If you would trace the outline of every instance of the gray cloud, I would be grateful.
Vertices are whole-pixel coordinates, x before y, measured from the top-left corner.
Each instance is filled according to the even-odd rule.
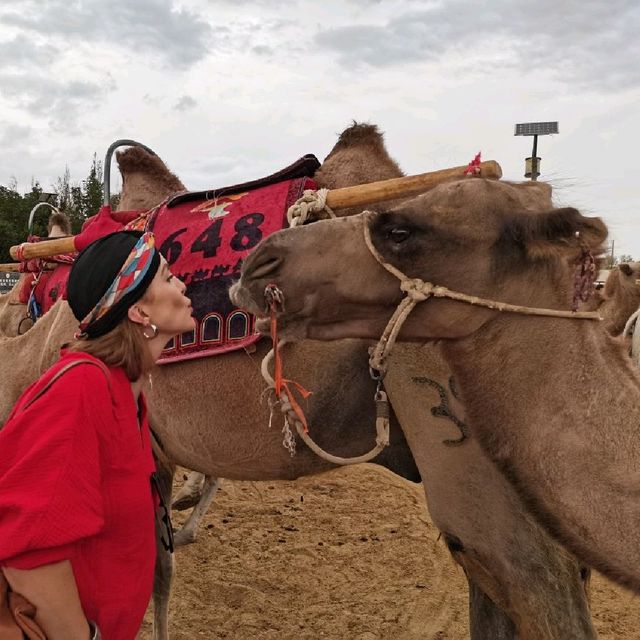
[[[269,56],[274,54],[274,50],[272,47],[265,45],[257,45],[251,48],[252,52],[260,56]]]
[[[92,42],[96,47],[105,42],[138,52],[151,53],[160,57],[168,65],[175,68],[186,68],[204,58],[207,54],[212,30],[210,25],[188,11],[175,8],[172,0],[109,0],[86,0],[80,3],[73,3],[66,0],[49,0],[45,3],[24,0],[15,11],[5,9],[17,4],[4,5],[5,11],[0,16],[5,24],[42,35],[63,38],[67,41]]]
[[[0,84],[3,96],[10,99],[33,116],[48,117],[53,128],[60,130],[73,130],[77,124],[76,119],[81,109],[98,100],[107,87],[96,83],[83,81],[65,81],[46,76],[9,73],[0,73]]]
[[[417,62],[442,61],[446,55],[469,55],[468,66],[469,71],[491,71],[486,66],[498,53],[508,66],[512,65],[524,72],[548,69],[563,81],[605,90],[622,90],[640,85],[640,65],[635,63],[640,57],[640,4],[635,0],[615,0],[609,3],[567,0],[560,4],[552,0],[541,0],[535,4],[510,0],[476,0],[471,4],[466,0],[450,0],[439,4],[424,3],[424,9],[409,11],[389,20],[385,26],[359,25],[320,30],[314,38],[316,46],[336,52],[344,66],[366,65],[380,67]]]
[[[48,64],[58,55],[60,50],[56,47],[50,44],[36,44],[26,38],[15,37],[14,39],[0,42],[0,58],[3,67],[16,68],[22,68],[29,65],[39,65]]]
[[[29,140],[33,129],[29,126],[17,124],[5,124],[0,131],[0,146],[4,149],[22,144]]]
[[[197,101],[192,97],[187,95],[183,95],[173,107],[174,110],[179,111],[186,111],[193,108],[197,105]]]

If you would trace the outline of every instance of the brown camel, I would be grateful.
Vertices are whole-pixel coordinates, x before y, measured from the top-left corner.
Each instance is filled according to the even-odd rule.
[[[23,333],[34,324],[28,320],[20,324],[27,314],[27,305],[19,303],[18,294],[23,282],[21,278],[8,293],[0,294],[0,337],[15,337],[18,333],[18,326]]]
[[[502,594],[512,591],[516,604],[506,602],[515,617],[535,619],[540,638],[588,638],[593,636],[578,568],[572,559],[554,545],[525,514],[515,495],[474,445],[469,455],[455,456],[455,450],[445,449],[460,470],[461,486],[470,489],[468,496],[456,511],[462,520],[468,522],[466,530],[476,538],[482,538],[490,518],[482,517],[478,523],[476,517],[467,517],[473,513],[491,513],[492,502],[485,499],[480,510],[475,502],[479,484],[500,483],[495,492],[502,498],[500,526],[494,532],[490,547],[501,539],[501,531],[517,532],[514,536],[522,550],[522,556],[509,562],[514,578],[498,582]],[[376,179],[394,177],[399,174],[398,166],[379,151],[384,150],[380,137],[374,128],[360,125],[345,132],[316,175],[322,186],[342,185],[341,156],[348,152],[347,161],[353,182],[367,182],[373,172]],[[512,638],[515,632],[512,624],[472,582],[472,638]],[[430,505],[437,504],[443,510],[450,500],[452,492],[443,478],[429,499]],[[526,191],[522,196],[523,201],[549,199],[550,189],[541,184]],[[424,431],[433,425],[435,434],[440,431],[439,449],[444,450],[442,432],[446,427],[438,417],[427,416],[420,426]],[[540,567],[545,567],[549,579],[534,589],[529,588],[530,577],[535,570],[540,571]],[[501,551],[501,558],[492,557],[491,570],[498,575],[502,574],[505,554]],[[553,582],[565,584],[566,589],[561,598],[549,597]],[[435,367],[432,375],[435,382],[439,377],[444,389],[449,377]],[[451,531],[450,541],[460,530],[460,522],[454,522],[444,530]],[[465,470],[468,463],[483,471],[476,476],[468,476]],[[385,172],[371,170],[372,162],[386,164]],[[517,601],[517,593],[523,593],[522,602],[528,601],[526,611]],[[353,152],[354,139],[361,144],[360,156]],[[480,584],[485,573],[477,572]],[[345,146],[345,140],[349,140],[352,146]]]
[[[613,335],[620,335],[628,319],[640,306],[640,262],[632,262],[630,263],[623,263],[612,269],[601,293],[602,302],[598,309],[604,320],[605,328]]]
[[[637,435],[640,377],[620,342],[608,335],[599,321],[535,316],[498,311],[444,298],[420,303],[402,328],[403,340],[437,340],[457,382],[473,431],[481,445],[544,526],[584,562],[635,591],[640,590],[639,482],[640,446]],[[363,234],[367,228],[379,257],[409,276],[470,295],[514,304],[553,309],[570,309],[573,283],[569,265],[585,248],[599,254],[608,231],[598,218],[586,218],[574,209],[552,209],[542,214],[521,211],[517,198],[518,186],[482,180],[469,180],[443,185],[401,207],[378,215],[366,214],[279,232],[263,242],[248,259],[234,300],[264,314],[263,292],[266,281],[278,283],[284,293],[287,311],[279,316],[282,334],[330,341],[346,337],[378,338],[402,296],[398,279],[384,269],[366,245]],[[422,452],[413,447],[411,433],[407,434],[419,467]],[[250,274],[264,264],[273,265],[254,278]],[[460,539],[460,550],[474,542]]]
[[[516,627],[484,594],[479,586],[506,610],[519,628],[521,638],[594,638],[578,565],[545,535],[528,516],[513,491],[481,453],[473,438],[458,447],[443,443],[464,428],[462,411],[449,389],[449,370],[436,358],[428,367],[420,367],[421,380],[392,392],[412,437],[432,439],[432,452],[421,456],[420,465],[429,476],[427,483],[429,507],[437,516],[455,558],[464,566],[471,581],[471,638],[514,639]],[[154,426],[170,460],[211,475],[245,479],[293,477],[329,467],[301,446],[293,459],[281,448],[278,426],[266,431],[269,411],[255,400],[263,385],[257,365],[266,348],[262,345],[253,357],[243,353],[162,367],[154,374],[150,400]],[[287,370],[304,384],[315,390],[308,409],[314,435],[321,445],[339,454],[359,453],[371,445],[359,436],[372,435],[372,384],[366,375],[367,344],[348,341],[335,345],[317,343],[287,348]],[[58,305],[39,329],[59,342],[71,333],[75,325],[65,305]],[[407,465],[406,448],[398,442],[386,454],[391,468]],[[423,414],[412,412],[403,394],[425,399],[434,410]],[[379,162],[368,144],[357,182],[366,182],[371,162]],[[167,637],[162,621],[167,609],[162,605],[158,609],[159,637]],[[473,545],[461,549],[458,541],[478,540],[478,553]],[[54,358],[55,346],[45,350],[44,360]],[[195,389],[203,389],[196,402],[192,402]],[[337,162],[339,149],[326,160]],[[125,193],[134,180],[125,178]],[[412,376],[411,360],[407,361],[407,375]],[[206,392],[214,379],[216,392]],[[124,192],[122,208],[130,208]],[[26,336],[11,342],[26,344]],[[472,476],[466,469],[478,470]],[[369,135],[379,135],[370,128]]]
[[[323,471],[332,466],[301,446],[294,458],[282,446],[282,423],[276,418],[269,429],[269,407],[254,400],[263,385],[258,364],[269,348],[264,340],[253,355],[242,352],[160,367],[153,373],[153,386],[148,392],[153,427],[169,460],[212,476],[248,480],[293,478]],[[376,385],[358,364],[367,360],[367,345],[360,341],[350,341],[337,345],[318,344],[290,350],[289,362],[316,392],[309,404],[309,415],[314,424],[313,436],[321,446],[340,456],[359,455],[373,447],[375,412],[372,400]],[[28,334],[0,342],[0,365],[11,382],[1,397],[7,411],[20,393],[56,356],[60,346],[71,339],[77,325],[66,303],[58,302]],[[392,427],[390,444],[376,461],[406,477],[418,480],[419,476],[402,432],[395,423]],[[156,633],[158,638],[167,638],[167,598],[171,575],[162,574],[163,599],[156,608]],[[128,176],[125,180],[121,208],[131,207],[126,191],[136,184],[136,177]],[[330,371],[312,363],[331,362]],[[170,560],[159,563],[163,570],[170,570]],[[159,201],[168,194],[159,192]]]

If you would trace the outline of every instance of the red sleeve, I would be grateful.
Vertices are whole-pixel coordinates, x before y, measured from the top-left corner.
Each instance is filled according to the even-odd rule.
[[[104,525],[101,486],[100,451],[97,420],[112,410],[111,397],[104,373],[92,365],[79,365],[65,373],[37,400],[24,411],[16,411],[0,433],[0,564],[27,569],[70,558],[73,554],[74,543],[99,532]]]

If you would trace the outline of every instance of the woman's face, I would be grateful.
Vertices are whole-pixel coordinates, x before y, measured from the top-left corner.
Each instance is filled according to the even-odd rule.
[[[172,274],[165,260],[161,255],[161,262],[157,272],[138,306],[142,309],[149,318],[151,323],[157,326],[159,332],[170,337],[180,333],[193,330],[195,326],[195,322],[192,316],[192,307],[189,298],[184,295],[186,285]]]

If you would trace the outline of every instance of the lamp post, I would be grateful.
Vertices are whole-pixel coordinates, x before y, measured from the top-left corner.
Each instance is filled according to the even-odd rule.
[[[515,125],[515,136],[533,136],[533,149],[531,158],[526,158],[525,173],[525,177],[530,177],[532,181],[536,181],[540,173],[540,159],[537,155],[538,135],[547,135],[559,133],[558,126],[558,121],[555,122],[545,122],[523,123]]]

